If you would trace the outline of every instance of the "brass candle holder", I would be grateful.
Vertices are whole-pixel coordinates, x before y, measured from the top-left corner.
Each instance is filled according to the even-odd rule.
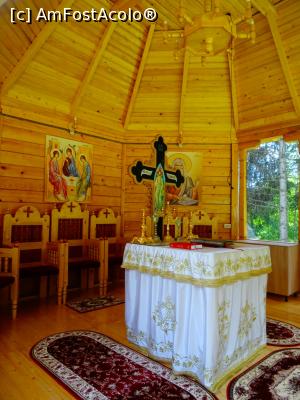
[[[169,243],[174,241],[174,239],[170,234],[170,213],[169,202],[168,202],[165,216],[166,220],[166,235],[164,237],[164,242]]]
[[[145,213],[145,209],[142,209],[141,234],[140,238],[136,236],[132,239],[131,243],[142,244],[153,243],[153,241],[152,237],[146,235],[146,222]]]
[[[193,223],[192,221],[193,213],[191,210],[189,220],[189,230],[188,234],[186,238],[186,240],[192,241],[194,239],[198,239],[198,235],[193,234]]]

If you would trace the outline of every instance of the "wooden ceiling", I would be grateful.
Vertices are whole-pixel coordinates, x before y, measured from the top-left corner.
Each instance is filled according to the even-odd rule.
[[[118,139],[122,141],[135,141],[164,130],[175,141],[182,136],[191,143],[197,135],[202,141],[231,142],[238,136],[253,130],[271,129],[273,125],[294,126],[299,123],[300,113],[299,98],[300,34],[299,30],[300,2],[296,0],[252,0],[252,8],[256,30],[256,44],[242,40],[235,41],[235,53],[224,51],[205,59],[197,54],[189,55],[181,50],[183,40],[174,33],[183,31],[184,25],[178,17],[179,6],[183,6],[189,19],[204,14],[206,0],[147,0],[133,1],[115,0],[26,0],[18,1],[8,0],[0,2],[0,55],[1,110],[4,114]],[[77,10],[99,10],[102,6],[107,10],[133,8],[143,10],[150,7],[156,10],[159,17],[155,24],[134,22],[121,23],[91,22],[44,22],[33,20],[31,24],[18,22],[14,25],[10,21],[11,7],[22,11],[29,7],[35,16],[40,7],[46,10],[62,10],[67,7]],[[219,0],[222,14],[229,14],[233,20],[244,14],[247,7],[247,0]],[[173,32],[167,39],[166,32]]]

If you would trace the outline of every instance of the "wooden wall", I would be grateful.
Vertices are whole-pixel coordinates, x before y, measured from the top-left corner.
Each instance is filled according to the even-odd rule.
[[[91,210],[98,210],[105,207],[111,207],[115,212],[120,213],[121,209],[122,163],[122,144],[116,141],[107,140],[84,135],[78,135],[72,136],[66,131],[20,120],[11,118],[2,117],[1,124],[0,171],[0,193],[1,227],[2,233],[2,216],[7,208],[14,210],[23,205],[31,205],[37,207],[41,212],[50,211],[56,203],[45,203],[44,198],[45,166],[45,135],[59,136],[92,144],[94,153],[93,174],[92,201],[87,208]]]
[[[199,208],[217,217],[219,222],[218,229],[220,239],[229,239],[231,234],[230,229],[224,228],[224,224],[231,224],[231,190],[230,186],[231,178],[231,145],[203,144],[194,144],[181,147],[169,145],[168,151],[183,151],[200,152],[202,155],[202,177],[200,181],[200,191]],[[125,236],[129,239],[136,235],[140,235],[141,215],[141,208],[147,209],[147,215],[151,215],[152,194],[151,189],[152,185],[149,181],[146,183],[136,184],[133,177],[129,173],[130,166],[134,165],[138,159],[150,166],[154,166],[155,160],[154,153],[149,144],[126,144],[125,181],[124,212],[125,228]],[[194,207],[187,207],[177,206],[178,215],[186,215],[189,211],[197,209]]]

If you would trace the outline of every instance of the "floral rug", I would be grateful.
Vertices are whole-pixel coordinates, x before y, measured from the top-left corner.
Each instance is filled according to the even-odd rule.
[[[124,300],[122,300],[113,296],[99,296],[101,297],[88,298],[69,301],[67,303],[68,306],[76,311],[81,313],[98,310],[99,309],[116,305],[124,303]]]
[[[102,400],[106,399],[121,400],[131,400],[136,399],[151,400],[211,400],[217,398],[202,385],[186,377],[174,375],[170,369],[103,335],[92,331],[69,331],[48,336],[36,344],[31,351],[33,359],[81,399],[90,400]]]
[[[227,387],[227,398],[231,400],[300,400],[300,348],[290,348],[275,351],[270,354],[252,366],[232,380]]]
[[[276,320],[271,319],[267,318],[267,344],[275,346],[296,346],[300,345],[300,328],[288,323]]]

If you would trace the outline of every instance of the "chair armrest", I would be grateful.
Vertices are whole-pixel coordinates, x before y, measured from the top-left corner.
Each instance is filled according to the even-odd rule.
[[[68,243],[64,241],[57,241],[55,242],[48,242],[47,245],[47,263],[57,266],[58,268],[62,267],[66,264],[68,264]]]
[[[12,248],[0,248],[0,272],[3,274],[9,275],[13,276],[17,278],[19,276],[20,258],[20,250],[17,246]]]

